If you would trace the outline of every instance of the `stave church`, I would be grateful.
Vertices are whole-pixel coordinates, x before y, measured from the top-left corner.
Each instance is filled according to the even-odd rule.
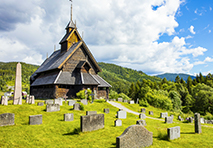
[[[30,94],[35,96],[35,98],[53,99],[56,98],[72,98],[76,97],[76,93],[82,90],[90,88],[92,90],[95,99],[99,98],[103,98],[108,99],[109,91],[109,87],[112,86],[97,74],[102,71],[97,62],[77,30],[76,23],[73,22],[72,17],[72,4],[71,6],[71,19],[66,28],[66,33],[59,43],[61,48],[53,52],[50,57],[47,58],[41,65],[33,74],[30,78]]]

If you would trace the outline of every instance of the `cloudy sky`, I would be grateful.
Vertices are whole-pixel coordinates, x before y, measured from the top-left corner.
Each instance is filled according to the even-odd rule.
[[[201,72],[204,74],[213,73],[213,9],[213,5],[212,0],[133,0],[73,0],[73,20],[77,22],[77,27],[80,34],[83,32],[83,38],[91,51],[98,62],[102,62],[111,63],[130,68],[142,71],[151,75],[159,74],[167,72],[172,73],[182,73],[195,74]],[[0,0],[0,61],[4,62],[17,61],[40,65],[45,59],[48,53],[49,57],[54,50],[54,45],[60,50],[59,42],[65,33],[65,28],[70,19],[70,0]]]

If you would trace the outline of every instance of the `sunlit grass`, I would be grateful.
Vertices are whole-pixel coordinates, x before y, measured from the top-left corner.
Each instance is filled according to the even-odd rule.
[[[37,106],[37,103],[33,105],[25,104],[25,101],[23,99],[23,105],[11,105],[13,101],[10,101],[8,106],[0,106],[0,114],[5,113],[15,113],[15,126],[10,126],[0,127],[0,147],[56,147],[102,147],[116,147],[116,137],[120,136],[123,132],[128,126],[136,124],[136,121],[140,119],[138,116],[131,114],[127,113],[127,119],[122,119],[122,127],[114,127],[115,116],[118,109],[105,102],[106,103],[97,103],[97,102],[85,106],[85,111],[76,111],[72,110],[72,106],[68,106],[67,103],[60,107],[60,111],[56,112],[45,112],[46,106]],[[153,132],[153,145],[150,147],[175,147],[213,147],[212,136],[213,138],[213,128],[208,127],[211,125],[204,124],[206,127],[202,127],[202,134],[194,134],[194,125],[191,123],[184,123],[177,121],[172,124],[165,124],[164,121],[155,120],[146,118],[147,125],[146,127],[149,131]],[[105,128],[95,131],[83,133],[79,132],[80,124],[80,116],[86,115],[86,111],[97,111],[98,114],[105,114]],[[181,138],[171,141],[166,140],[165,137],[167,133],[167,128],[176,126],[181,126]],[[41,113],[43,116],[43,125],[28,125],[30,115],[36,115]],[[146,115],[148,116],[148,111],[151,110],[155,113],[153,117],[159,118],[161,112],[166,112],[163,110],[157,109],[152,107],[148,107]],[[74,113],[74,121],[68,122],[63,121],[63,113]],[[140,110],[140,106],[136,104],[132,105],[121,103],[131,109],[135,111]],[[103,111],[104,108],[110,108],[110,113],[106,115]],[[40,102],[43,100],[38,100],[36,102]],[[169,111],[169,115],[171,114]]]

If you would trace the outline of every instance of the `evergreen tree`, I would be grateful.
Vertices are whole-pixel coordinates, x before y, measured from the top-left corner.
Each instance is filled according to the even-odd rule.
[[[178,75],[175,79],[175,83],[180,83],[180,77]]]

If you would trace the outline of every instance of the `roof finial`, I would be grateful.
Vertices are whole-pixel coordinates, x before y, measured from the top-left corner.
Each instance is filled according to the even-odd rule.
[[[71,13],[70,16],[71,14],[70,18],[71,16],[70,20],[71,18],[70,23],[72,20],[72,0],[70,0],[71,2]]]
[[[54,45],[54,53],[56,50],[56,45]]]

